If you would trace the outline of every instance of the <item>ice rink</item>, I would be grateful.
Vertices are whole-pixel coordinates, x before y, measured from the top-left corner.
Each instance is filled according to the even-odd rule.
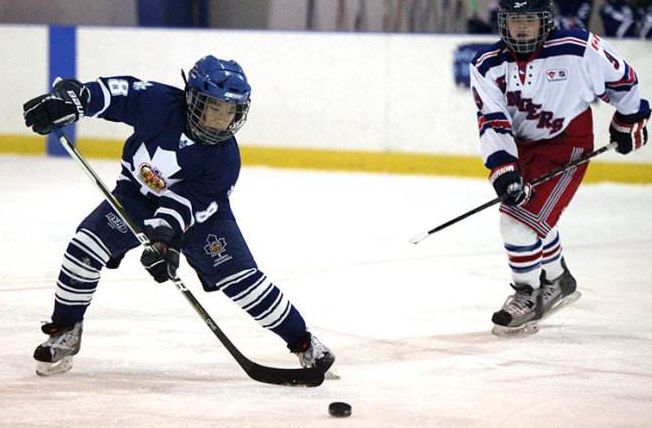
[[[249,379],[172,284],[156,285],[138,263],[139,250],[129,254],[118,271],[106,271],[85,320],[83,344],[70,373],[43,379],[34,374],[33,348],[45,339],[38,327],[51,314],[54,284],[63,252],[81,218],[101,200],[100,193],[72,160],[0,156],[0,179],[2,207],[0,258],[0,427],[481,427],[652,427],[652,186],[601,184],[583,186],[559,224],[566,258],[584,297],[543,322],[538,335],[506,340],[491,335],[490,317],[509,294],[509,275],[498,232],[496,206],[463,221],[414,246],[408,239],[494,197],[490,184],[481,180],[244,168],[232,199],[234,211],[261,269],[279,286],[303,314],[312,331],[337,354],[335,370],[341,378],[312,389],[262,385]],[[242,353],[261,364],[288,367],[298,364],[279,338],[261,328],[221,293],[204,294],[192,270],[183,263],[179,275]],[[111,188],[119,171],[119,161],[90,161]],[[351,402],[354,414],[348,419],[334,419],[326,413],[331,401]]]

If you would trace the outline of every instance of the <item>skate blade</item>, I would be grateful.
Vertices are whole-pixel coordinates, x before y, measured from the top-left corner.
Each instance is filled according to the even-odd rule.
[[[324,378],[328,380],[337,380],[341,379],[341,377],[331,369],[324,374]]]
[[[540,330],[536,320],[534,320],[517,327],[508,327],[504,326],[496,325],[492,328],[492,334],[501,337],[522,337],[531,335],[536,333]]]
[[[580,290],[575,292],[561,299],[558,303],[543,314],[542,319],[544,319],[555,313],[564,307],[569,305],[577,301],[581,296]]]
[[[65,373],[71,369],[73,364],[72,360],[72,356],[68,356],[55,363],[43,362],[37,362],[36,374],[44,377],[59,374]]]

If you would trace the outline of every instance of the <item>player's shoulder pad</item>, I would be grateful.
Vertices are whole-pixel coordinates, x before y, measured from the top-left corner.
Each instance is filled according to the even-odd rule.
[[[587,31],[576,28],[571,29],[556,29],[552,31],[544,43],[542,52],[539,54],[539,58],[570,55],[582,57],[586,51],[590,35]]]
[[[575,27],[576,28],[565,29],[561,29],[557,28],[552,31],[551,32],[546,41],[558,40],[573,39],[581,40],[585,42],[589,40],[589,32],[583,29]]]
[[[479,63],[480,63],[488,58],[499,54],[501,50],[502,50],[506,47],[505,43],[501,40],[491,45],[481,48],[476,54],[471,61],[471,65],[472,64],[477,67]]]
[[[153,103],[163,105],[175,103],[174,102],[179,99],[184,99],[184,92],[182,89],[169,85],[153,81],[134,81],[131,85],[130,92],[133,94],[137,94],[142,101],[140,102]]]
[[[471,65],[474,67],[484,76],[489,69],[509,60],[509,56],[506,44],[501,40],[492,45],[480,50],[471,61]]]

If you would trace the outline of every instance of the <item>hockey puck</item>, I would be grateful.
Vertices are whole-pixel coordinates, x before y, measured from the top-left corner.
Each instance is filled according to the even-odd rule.
[[[347,417],[351,415],[352,411],[351,405],[347,403],[343,402],[333,402],[329,404],[328,411],[331,416],[336,417]]]

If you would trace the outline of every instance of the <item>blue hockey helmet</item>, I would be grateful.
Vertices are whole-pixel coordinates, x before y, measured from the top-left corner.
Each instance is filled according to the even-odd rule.
[[[189,73],[185,88],[187,111],[187,122],[190,132],[201,142],[207,144],[216,144],[232,137],[245,123],[249,109],[251,88],[242,69],[238,63],[234,61],[221,60],[209,55],[196,62]]]
[[[511,50],[518,54],[529,54],[540,48],[554,27],[554,21],[553,0],[499,0],[498,23],[498,27],[501,38]]]

